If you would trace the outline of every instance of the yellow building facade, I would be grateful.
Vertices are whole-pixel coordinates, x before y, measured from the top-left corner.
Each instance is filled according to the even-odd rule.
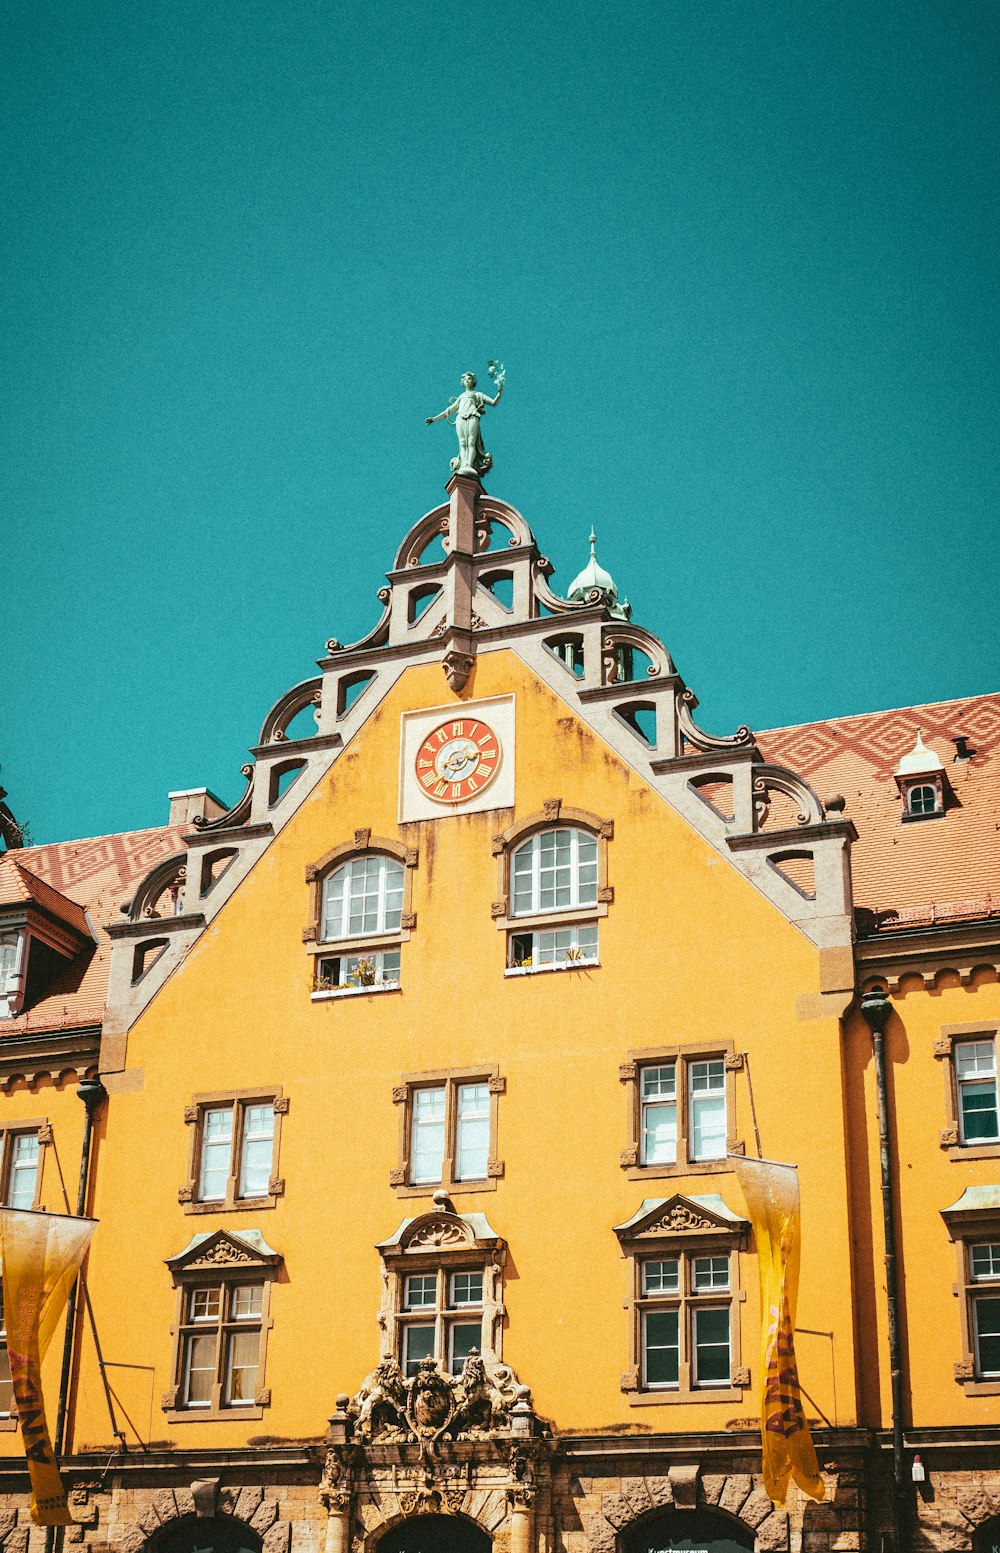
[[[793,734],[709,736],[665,646],[631,621],[595,555],[563,599],[522,515],[457,474],[447,498],[406,534],[382,594],[383,619],[360,644],[329,643],[318,675],[293,688],[266,717],[242,800],[226,811],[207,795],[173,794],[172,829],[148,834],[154,865],[130,870],[127,898],[87,963],[103,962],[107,1001],[89,1037],[46,1029],[22,983],[3,1049],[6,1200],[19,1136],[39,1140],[33,1204],[61,1212],[56,1151],[73,1198],[88,1113],[96,1119],[85,1162],[85,1206],[99,1221],[86,1275],[94,1323],[76,1311],[68,1369],[53,1350],[45,1376],[54,1399],[66,1374],[63,1445],[78,1524],[59,1535],[101,1550],[364,1553],[650,1553],[662,1549],[868,1550],[880,1546],[987,1547],[1000,1506],[998,1445],[1000,1244],[995,1044],[1000,1012],[990,907],[929,922],[860,917],[851,854],[865,844],[866,803],[825,793],[779,757]],[[827,1497],[772,1504],[760,1480],[760,1305],[754,1235],[732,1161],[758,1155],[797,1166],[803,1231],[796,1353]],[[0,867],[9,941],[73,914],[33,885],[53,862],[12,847]],[[945,833],[958,778],[917,761],[891,784],[895,802]],[[12,1553],[28,1545],[20,1442],[11,1429],[1,1441]],[[98,1074],[107,1099],[80,1107],[74,1081]],[[878,1094],[872,1034],[884,1042],[888,1078]],[[878,1107],[888,1119],[884,1176]]]

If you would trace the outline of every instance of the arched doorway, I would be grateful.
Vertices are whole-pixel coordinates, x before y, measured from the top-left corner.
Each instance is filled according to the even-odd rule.
[[[173,1523],[151,1538],[148,1545],[149,1553],[191,1553],[261,1553],[262,1545],[260,1537],[241,1521],[228,1517],[192,1517]]]
[[[457,1515],[420,1515],[408,1519],[394,1526],[378,1540],[378,1553],[490,1553],[492,1545],[490,1537],[473,1522]]]
[[[623,1553],[752,1553],[755,1537],[751,1528],[723,1514],[706,1510],[683,1510],[669,1509],[645,1518],[628,1529],[623,1539]]]
[[[973,1529],[971,1542],[973,1553],[1000,1553],[1000,1517],[992,1517]]]

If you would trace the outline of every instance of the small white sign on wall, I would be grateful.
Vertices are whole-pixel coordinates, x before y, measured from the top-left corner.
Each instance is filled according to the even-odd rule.
[[[512,695],[404,713],[401,718],[399,820],[404,821],[445,818],[450,814],[476,812],[514,805],[515,749],[515,699]]]

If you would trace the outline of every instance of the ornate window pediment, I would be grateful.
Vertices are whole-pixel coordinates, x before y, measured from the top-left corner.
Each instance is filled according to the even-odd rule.
[[[687,1196],[678,1193],[664,1199],[646,1199],[631,1219],[614,1227],[623,1249],[642,1241],[673,1236],[687,1239],[707,1236],[716,1239],[721,1235],[743,1243],[749,1222],[732,1213],[718,1194]]]
[[[238,1234],[225,1230],[196,1235],[181,1253],[165,1260],[176,1281],[179,1276],[222,1269],[251,1272],[277,1269],[283,1258],[269,1246],[259,1231],[248,1231]]]
[[[403,1221],[396,1232],[376,1247],[387,1262],[398,1256],[420,1254],[436,1255],[442,1252],[461,1251],[497,1252],[506,1248],[502,1238],[492,1229],[485,1215],[476,1213],[461,1215],[441,1210],[435,1210]]]

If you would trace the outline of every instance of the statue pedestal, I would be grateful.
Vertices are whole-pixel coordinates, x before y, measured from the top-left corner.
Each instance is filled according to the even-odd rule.
[[[449,548],[451,553],[470,555],[476,552],[475,530],[476,508],[478,499],[485,493],[476,474],[459,472],[452,475],[446,486],[450,501],[449,510]]]

